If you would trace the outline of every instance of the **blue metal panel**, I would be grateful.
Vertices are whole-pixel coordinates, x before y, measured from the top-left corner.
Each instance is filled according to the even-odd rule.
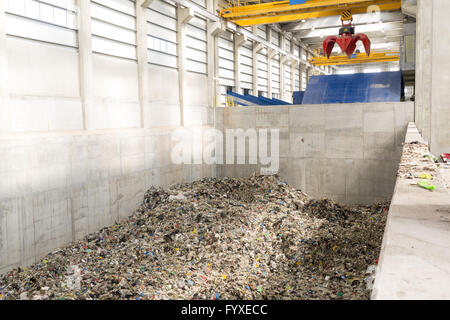
[[[279,104],[275,102],[271,99],[265,97],[259,96],[258,98],[259,100],[264,102],[265,103],[267,104],[265,105],[277,105]]]
[[[234,102],[240,105],[246,106],[251,105],[291,105],[291,104],[281,100],[275,99],[269,99],[261,96],[257,97],[248,94],[246,95],[242,95],[234,92],[228,91],[227,94],[228,95],[232,96],[234,98]]]
[[[302,104],[324,104],[343,103],[394,102],[401,101],[403,94],[403,88],[402,71],[396,72],[365,73],[346,75],[338,75],[316,76],[311,77],[303,98]]]
[[[293,93],[293,103],[294,105],[298,105],[302,104],[303,99],[305,92],[303,91],[298,91]]]
[[[290,105],[292,104],[285,101],[274,98],[270,99],[277,105]]]
[[[306,4],[304,3],[310,0],[290,0],[289,3],[290,5],[301,4]]]
[[[245,106],[246,105],[273,105],[274,103],[270,101],[267,101],[251,95],[242,95],[234,92],[228,91],[227,94],[235,98],[234,99],[234,100],[237,104]]]

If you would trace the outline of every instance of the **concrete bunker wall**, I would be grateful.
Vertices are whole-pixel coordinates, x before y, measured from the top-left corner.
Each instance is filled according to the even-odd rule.
[[[134,212],[143,200],[145,191],[152,185],[167,186],[175,183],[190,182],[212,175],[214,167],[210,165],[176,165],[171,162],[171,134],[177,128],[151,130],[135,130],[108,132],[91,132],[39,135],[0,139],[0,149],[2,178],[0,182],[0,274],[14,267],[31,265],[56,248],[66,245],[100,229],[124,219]]]
[[[408,123],[414,119],[414,102],[400,102],[398,103],[336,104],[328,105],[302,105],[283,107],[251,107],[218,109],[216,113],[217,124],[223,122],[222,130],[240,128],[245,129],[280,128],[280,176],[293,186],[317,198],[325,197],[349,204],[368,204],[388,199],[392,196],[396,179],[396,173],[402,150],[402,146]],[[260,171],[261,165],[249,165],[247,154],[246,165],[223,164],[218,166],[217,172],[220,177],[241,177]]]

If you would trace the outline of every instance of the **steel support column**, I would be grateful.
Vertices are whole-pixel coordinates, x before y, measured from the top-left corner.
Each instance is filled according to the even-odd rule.
[[[78,32],[79,54],[80,82],[80,95],[82,100],[83,112],[83,126],[85,130],[89,130],[94,129],[93,116],[93,101],[94,97],[93,90],[94,86],[93,73],[92,35],[91,30],[91,1],[78,0]]]
[[[10,131],[9,103],[8,76],[8,67],[7,48],[7,44],[5,22],[5,1],[0,0],[0,71],[1,69],[0,76],[0,133]]]
[[[150,85],[148,65],[148,47],[147,43],[148,27],[147,21],[149,19],[148,1],[142,0],[137,0],[135,5],[136,15],[136,44],[138,68],[139,99],[140,103],[141,119],[141,128],[149,128],[150,126],[149,101],[150,99],[148,94]]]
[[[188,8],[183,8],[179,5],[177,8],[177,41],[178,45],[177,49],[178,63],[179,89],[180,111],[180,125],[184,127],[184,95],[186,83],[185,77],[186,71],[185,67],[186,37],[186,30],[185,25],[194,17],[194,13],[192,9]]]

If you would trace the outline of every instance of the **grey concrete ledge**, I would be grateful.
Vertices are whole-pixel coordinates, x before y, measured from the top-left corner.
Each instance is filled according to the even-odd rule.
[[[387,221],[374,287],[371,298],[375,300],[408,300],[417,299],[424,300],[437,299],[441,300],[450,299],[450,196],[440,176],[432,181],[436,188],[433,192],[420,188],[415,184],[416,180],[398,177]],[[418,141],[425,143],[414,124],[410,122],[404,142]]]

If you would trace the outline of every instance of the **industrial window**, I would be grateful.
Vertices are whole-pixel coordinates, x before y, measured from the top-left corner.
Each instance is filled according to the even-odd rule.
[[[294,73],[294,91],[300,91],[300,72],[299,68],[295,68]]]
[[[246,88],[243,89],[243,94],[245,95],[249,95],[250,93],[250,89]]]
[[[277,93],[279,93],[281,89],[280,86],[280,76],[281,78],[280,71],[280,58],[278,54],[272,58],[271,65],[271,80],[272,90]]]
[[[300,49],[298,45],[294,45],[294,49],[293,52],[294,56],[301,58],[300,57],[299,52],[300,54]]]
[[[72,47],[77,47],[77,28],[76,7],[75,0],[62,0],[58,1],[54,0],[5,0],[6,22],[6,33],[10,36],[14,36]]]
[[[307,86],[307,75],[305,71],[303,72],[302,73],[302,90],[305,91]]]
[[[382,68],[380,67],[377,67],[373,68],[366,68],[364,69],[364,73],[377,73],[382,71]]]
[[[284,50],[290,53],[291,51],[291,40],[287,39],[285,41],[285,48],[283,48]]]
[[[252,43],[249,41],[247,41],[239,48],[240,60],[239,62],[240,64],[239,68],[240,74],[241,87],[245,89],[246,88],[251,89],[253,81],[253,70],[252,47]]]
[[[279,47],[280,45],[280,34],[276,31],[270,28],[269,29],[271,33],[271,40],[270,42],[275,45]]]
[[[148,60],[149,64],[167,67],[177,69],[177,26],[176,5],[171,2],[159,0],[154,0],[148,9],[149,11],[147,25],[148,23],[148,33],[147,37],[148,43]]]
[[[198,73],[207,75],[207,34],[206,27],[207,21],[203,18],[196,16],[186,25],[186,70],[190,72]]]
[[[206,0],[188,0],[193,3],[194,3],[199,6],[203,8],[206,8]]]
[[[351,69],[338,69],[337,75],[338,74],[351,74],[355,73],[355,71],[352,67]]]
[[[267,49],[264,49],[257,53],[257,85],[259,90],[263,92],[267,92],[268,90],[267,82],[268,78],[267,77],[268,73],[267,54]]]
[[[91,0],[91,7],[92,49],[94,53],[99,53],[124,58],[136,60],[136,30],[135,5],[133,1],[113,0]]]
[[[221,35],[218,40],[219,65],[219,75],[221,79],[221,83],[225,85],[234,83],[234,56],[233,35],[231,32],[227,31]]]
[[[219,69],[219,79],[221,97],[220,98],[221,104],[225,105],[226,94],[226,90],[227,86],[234,86],[234,37],[233,32],[227,31],[220,35],[218,42],[218,53],[219,57],[218,61]]]
[[[391,65],[389,69],[389,71],[393,72],[395,71],[399,71],[400,69],[399,64],[393,64],[395,65]]]
[[[176,44],[161,38],[156,37],[152,36],[148,36],[148,48],[149,48],[153,50],[170,54],[175,55],[176,55]]]
[[[285,92],[291,93],[291,70],[289,65],[286,65],[284,70],[285,72],[285,76],[284,74],[285,80],[285,88],[281,88],[284,89]]]
[[[265,40],[267,40],[267,29],[266,25],[260,25],[262,26],[258,26],[256,32],[257,35]]]

